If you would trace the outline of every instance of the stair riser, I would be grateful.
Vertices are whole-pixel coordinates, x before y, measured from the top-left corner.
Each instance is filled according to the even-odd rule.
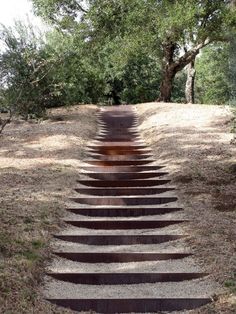
[[[127,197],[120,197],[116,198],[108,197],[84,197],[85,198],[81,197],[77,198],[70,198],[71,201],[81,204],[103,206],[132,206],[141,205],[139,206],[148,205],[156,205],[167,204],[172,203],[177,201],[177,197],[148,197],[150,198],[144,197],[135,197],[131,198]]]
[[[126,208],[122,209],[110,208],[106,209],[102,208],[68,208],[66,210],[75,214],[86,216],[95,217],[137,217],[155,215],[165,215],[165,214],[178,212],[184,210],[181,208],[130,208],[132,209]]]
[[[158,244],[173,241],[179,240],[186,237],[182,235],[163,235],[141,236],[116,236],[112,235],[104,236],[91,236],[85,235],[87,236],[63,235],[55,235],[55,238],[65,241],[75,243],[90,245],[106,246],[111,245],[132,245],[145,244],[143,245],[152,244]]]
[[[50,299],[51,302],[59,306],[66,307],[79,312],[85,311],[88,312],[94,311],[98,313],[105,313],[109,314],[120,313],[155,313],[165,311],[174,311],[191,310],[205,305],[212,300],[208,298],[190,299],[166,299],[161,299],[90,299],[81,300],[60,299],[58,300],[54,299]]]
[[[74,226],[80,228],[98,229],[103,230],[119,230],[140,229],[147,229],[164,228],[168,226],[179,224],[186,222],[185,220],[161,220],[157,221],[153,220],[154,221],[136,220],[129,220],[125,221],[121,220],[120,221],[116,220],[106,220],[95,220],[97,221],[92,220],[88,220],[84,221],[84,220],[79,221],[75,220],[64,220],[66,223]]]

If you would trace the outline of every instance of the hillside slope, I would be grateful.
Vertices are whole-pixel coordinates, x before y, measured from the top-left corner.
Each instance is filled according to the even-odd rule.
[[[185,233],[190,235],[189,242],[200,262],[212,278],[228,288],[222,296],[218,296],[218,301],[203,312],[197,311],[193,313],[236,313],[236,299],[235,295],[236,289],[236,227],[236,147],[232,131],[234,118],[230,108],[221,106],[147,103],[136,106],[139,116],[141,134],[145,140],[152,148],[155,158],[159,164],[166,165],[174,184],[177,188],[177,193],[189,219],[192,221]]]
[[[50,255],[49,244],[52,238],[52,234],[57,232],[62,226],[60,222],[64,214],[63,210],[77,179],[80,163],[85,157],[85,148],[88,142],[94,138],[97,128],[95,115],[99,107],[91,105],[57,109],[49,112],[49,120],[38,123],[25,122],[17,120],[7,126],[0,138],[0,196],[1,200],[0,215],[0,313],[73,313],[68,310],[59,310],[44,301],[38,291],[43,278],[44,264],[49,262]],[[226,313],[235,313],[235,270],[236,220],[235,143],[231,132],[233,115],[228,108],[213,106],[150,103],[135,106],[139,115],[140,131],[147,144],[151,146],[157,162],[165,164],[177,188],[177,193],[191,222],[185,232],[190,235],[189,242],[200,262],[213,279],[219,282],[225,289],[225,293],[216,297],[217,301],[209,307],[191,313]]]
[[[71,311],[58,310],[53,306],[45,302],[40,295],[39,289],[45,272],[44,267],[51,256],[49,247],[53,234],[59,230],[67,199],[70,194],[78,176],[80,162],[85,156],[84,148],[89,140],[93,138],[96,132],[96,118],[97,106],[77,106],[65,108],[54,109],[48,112],[49,119],[41,122],[27,122],[20,120],[15,120],[12,124],[8,125],[0,138],[0,197],[1,201],[0,216],[0,313],[71,313]]]

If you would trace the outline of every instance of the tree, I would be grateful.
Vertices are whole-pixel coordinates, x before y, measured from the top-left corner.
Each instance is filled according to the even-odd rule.
[[[55,80],[51,77],[49,75],[55,64],[54,60],[50,58],[45,48],[45,45],[43,41],[43,36],[36,34],[32,26],[33,25],[25,25],[20,22],[16,22],[15,27],[11,28],[2,27],[0,38],[4,45],[4,49],[0,55],[0,78],[1,100],[1,106],[20,114],[26,119],[30,116],[40,117],[40,116],[44,115],[46,107],[53,105],[57,99],[57,94]]]
[[[201,49],[213,42],[224,40],[231,28],[235,26],[235,9],[229,6],[230,1],[224,0],[219,1],[211,0],[180,0],[176,1],[164,0],[160,1],[152,0],[91,0],[87,2],[86,10],[81,6],[82,1],[56,0],[33,0],[36,8],[40,14],[57,24],[69,19],[68,29],[75,22],[77,17],[82,13],[82,23],[87,30],[87,39],[92,41],[105,43],[109,41],[120,40],[121,47],[123,41],[126,42],[127,37],[132,41],[136,41],[142,46],[148,47],[149,51],[154,51],[161,61],[161,69],[162,77],[160,88],[159,100],[166,102],[171,100],[171,95],[176,74],[195,59]]]
[[[177,72],[181,71],[184,67],[192,62],[199,53],[201,49],[213,42],[223,40],[225,40],[225,33],[227,36],[227,31],[233,24],[232,12],[227,5],[227,1],[164,1],[158,2],[157,7],[160,7],[161,15],[166,17],[162,20],[158,19],[158,24],[161,31],[159,36],[163,53],[163,60],[162,64],[163,78],[160,89],[159,101],[170,101],[173,81]]]

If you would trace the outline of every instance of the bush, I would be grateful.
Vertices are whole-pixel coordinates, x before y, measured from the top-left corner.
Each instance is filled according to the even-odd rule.
[[[32,25],[25,25],[21,22],[17,22],[13,28],[7,28],[3,26],[0,35],[0,39],[4,45],[4,49],[0,56],[0,84],[1,96],[0,101],[2,107],[10,109],[19,114],[26,119],[30,117],[42,117],[45,113],[46,108],[56,103],[58,96],[55,82],[50,75],[53,67],[56,61],[48,54],[43,38],[42,34],[37,34],[33,29]]]

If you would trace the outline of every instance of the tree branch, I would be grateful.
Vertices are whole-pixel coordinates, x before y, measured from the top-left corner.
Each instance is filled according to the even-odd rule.
[[[77,1],[76,2],[78,9],[84,13],[88,13],[88,10],[84,9],[81,4]]]
[[[212,42],[211,41],[209,38],[206,38],[205,41],[202,42],[198,44],[191,49],[187,51],[185,49],[185,54],[173,63],[172,66],[176,71],[180,71],[181,70],[188,64],[193,60],[194,60],[200,51],[200,50]]]
[[[2,133],[7,124],[9,124],[11,122],[13,115],[13,110],[10,109],[9,112],[9,116],[6,120],[2,120],[0,117],[0,134]]]

